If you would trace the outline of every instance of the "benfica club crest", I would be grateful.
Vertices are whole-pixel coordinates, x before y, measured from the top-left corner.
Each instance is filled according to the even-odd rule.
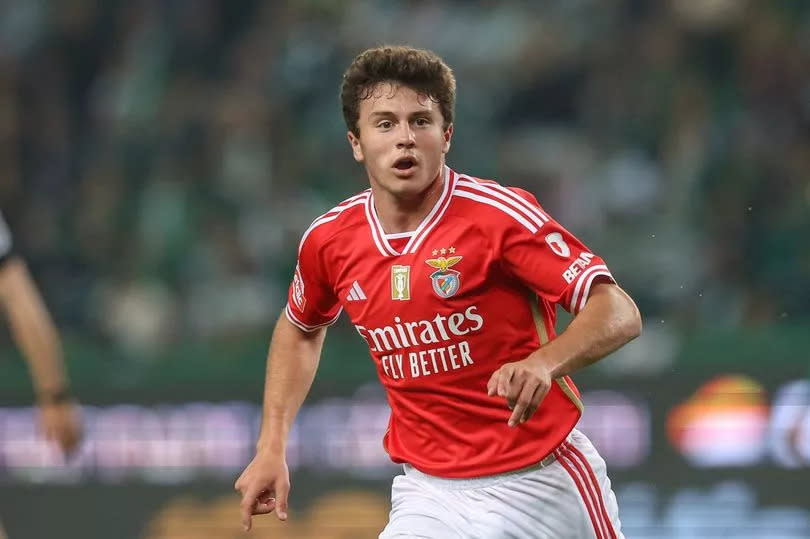
[[[432,282],[434,292],[439,296],[443,298],[448,298],[456,294],[460,287],[460,272],[449,268],[462,260],[462,256],[451,256],[448,258],[441,256],[437,258],[428,259],[425,261],[429,266],[438,269],[430,275]],[[455,252],[452,248],[450,252]],[[443,253],[446,250],[442,249]]]

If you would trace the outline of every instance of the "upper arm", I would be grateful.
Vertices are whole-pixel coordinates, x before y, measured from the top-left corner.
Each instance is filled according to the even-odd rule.
[[[597,316],[603,320],[612,320],[619,323],[621,327],[625,328],[633,338],[641,333],[641,317],[638,307],[630,296],[620,287],[616,283],[604,281],[594,284],[591,288],[585,309],[593,307],[599,310]]]
[[[34,283],[23,260],[17,256],[12,255],[4,258],[0,261],[0,298],[5,304],[20,298],[20,296],[34,290]]]
[[[296,340],[303,342],[308,342],[312,343],[323,342],[329,326],[320,326],[313,329],[307,329],[303,328],[298,324],[291,320],[285,309],[281,314],[277,322],[276,331],[289,336]]]
[[[605,278],[600,278],[590,288],[588,299],[592,299],[596,297],[602,297],[609,298],[617,302],[621,302],[626,303],[635,307],[635,304],[629,294],[614,282]]]

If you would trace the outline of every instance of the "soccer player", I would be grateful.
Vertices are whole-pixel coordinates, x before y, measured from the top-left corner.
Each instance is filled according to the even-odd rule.
[[[356,57],[345,73],[340,94],[353,158],[363,164],[371,187],[317,218],[302,236],[287,305],[276,325],[269,353],[262,423],[256,455],[238,479],[243,526],[249,530],[252,516],[274,511],[281,520],[288,518],[289,473],[284,454],[289,430],[314,378],[327,327],[345,310],[360,336],[366,341],[392,409],[384,445],[393,461],[403,464],[404,474],[394,478],[389,522],[379,537],[470,538],[497,537],[622,538],[617,506],[604,463],[588,439],[574,428],[582,412],[580,396],[569,375],[609,354],[641,333],[640,315],[633,301],[616,285],[604,261],[550,217],[531,194],[453,170],[444,163],[453,132],[455,81],[451,69],[433,52],[401,46],[369,49]],[[566,330],[555,337],[555,311],[557,304],[576,314]]]
[[[63,362],[59,336],[46,307],[24,261],[12,250],[12,239],[6,222],[0,213],[0,302],[5,311],[13,338],[27,363],[37,397],[40,426],[47,439],[55,441],[64,452],[69,453],[75,449],[81,437],[80,415],[76,404],[68,390],[68,383]]]

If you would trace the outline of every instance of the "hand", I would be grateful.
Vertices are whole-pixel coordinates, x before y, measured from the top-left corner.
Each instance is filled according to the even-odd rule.
[[[69,454],[76,449],[82,436],[82,430],[79,410],[76,404],[71,401],[40,403],[40,424],[46,439],[57,442],[63,452]]]
[[[513,410],[512,414],[508,421],[508,425],[512,427],[525,422],[534,414],[540,403],[551,387],[552,377],[550,372],[543,362],[535,356],[531,355],[523,360],[504,364],[492,374],[487,385],[488,396],[496,396],[505,397],[509,408]]]
[[[252,515],[267,514],[275,510],[278,518],[283,521],[287,519],[288,495],[290,488],[289,472],[284,456],[268,450],[259,450],[254,458],[242,473],[235,484],[235,489],[242,494],[241,507],[242,524],[245,531],[249,531],[252,524]]]

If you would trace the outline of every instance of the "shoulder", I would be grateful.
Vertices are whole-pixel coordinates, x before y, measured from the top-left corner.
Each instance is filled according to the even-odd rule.
[[[305,244],[309,246],[313,244],[321,245],[340,231],[355,224],[364,222],[365,216],[365,207],[371,193],[370,189],[366,190],[343,201],[328,211],[314,219],[310,225],[302,235],[299,245],[299,254]]]
[[[509,226],[518,225],[533,233],[537,232],[549,218],[534,196],[526,190],[515,187],[507,187],[493,180],[486,180],[459,173],[454,190],[454,197],[464,201],[463,211],[472,213],[478,219],[485,219],[487,224],[499,224]]]

